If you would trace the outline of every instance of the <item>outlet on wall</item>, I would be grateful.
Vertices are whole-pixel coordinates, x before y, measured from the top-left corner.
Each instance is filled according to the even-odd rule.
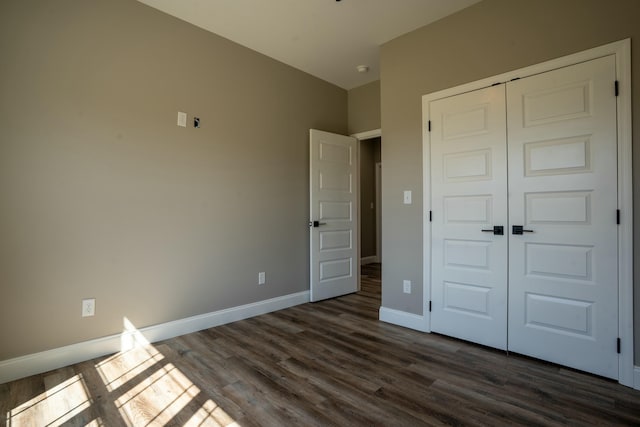
[[[265,284],[266,279],[266,275],[265,272],[259,272],[258,277],[258,284],[261,285]]]
[[[403,280],[403,292],[407,294],[411,294],[411,281],[409,280]]]
[[[95,314],[95,300],[94,298],[90,298],[88,299],[83,299],[82,302],[82,317],[87,317],[94,316]]]

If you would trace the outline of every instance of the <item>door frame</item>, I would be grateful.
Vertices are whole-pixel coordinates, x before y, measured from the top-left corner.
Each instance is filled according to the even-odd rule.
[[[487,87],[497,83],[505,83],[511,80],[545,72],[610,55],[615,55],[616,75],[620,91],[617,100],[618,164],[618,207],[620,211],[620,223],[618,229],[619,316],[618,325],[619,337],[622,343],[619,358],[619,368],[618,383],[634,388],[634,345],[633,322],[633,202],[632,179],[631,56],[631,39],[626,39],[548,61],[422,96],[423,170],[423,265],[424,324],[427,332],[432,331],[429,312],[429,301],[431,293],[431,225],[429,220],[431,211],[430,142],[429,124],[430,116],[429,106],[432,101]],[[640,388],[640,373],[638,377],[636,388]]]
[[[363,141],[378,137],[382,137],[382,133],[380,128],[348,135],[357,139],[357,144],[356,165],[358,173],[357,174],[357,198],[356,202],[358,207],[360,207],[361,201],[360,176],[360,146]],[[357,224],[360,234],[357,243],[357,257],[358,263],[357,280],[358,292],[361,288],[361,269],[362,265],[361,258],[361,209],[358,209],[357,220]]]
[[[382,196],[382,190],[381,192],[382,184],[382,162],[376,162],[375,167],[375,188],[376,200],[375,204],[376,222],[376,258],[378,263],[382,263],[382,251],[381,253],[382,245],[381,241],[382,227],[381,210]]]

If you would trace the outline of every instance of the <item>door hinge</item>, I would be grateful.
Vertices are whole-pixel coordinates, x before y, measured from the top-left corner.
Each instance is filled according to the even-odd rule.
[[[614,88],[616,98],[618,95],[619,97],[619,82],[616,80],[614,83]]]
[[[616,219],[617,225],[620,225],[621,221],[621,213],[620,209],[617,209],[616,214]]]
[[[429,222],[432,222],[432,211],[430,211],[429,214]]]
[[[620,354],[621,352],[621,339],[619,338],[617,338],[617,353]]]
[[[428,132],[431,132],[431,122],[429,119],[428,124]]]
[[[432,301],[429,301],[429,312],[433,311],[432,310]]]

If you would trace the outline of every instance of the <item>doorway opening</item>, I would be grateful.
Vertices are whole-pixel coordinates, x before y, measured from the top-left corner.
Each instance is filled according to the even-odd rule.
[[[360,264],[359,289],[362,289],[363,283],[372,276],[379,281],[382,259],[381,218],[381,182],[382,176],[381,145],[382,141],[380,129],[353,135],[358,139],[359,147],[359,184],[358,188],[359,202],[359,228],[360,234],[359,244]]]

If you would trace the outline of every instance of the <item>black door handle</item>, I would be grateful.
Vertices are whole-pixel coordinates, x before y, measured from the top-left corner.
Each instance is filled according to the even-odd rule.
[[[519,225],[513,225],[512,228],[512,234],[515,235],[523,235],[524,231],[525,232],[533,233],[534,231],[532,230],[524,229],[523,226]]]
[[[322,225],[326,225],[326,223],[317,221],[310,221],[309,224],[310,227],[318,227]]]
[[[485,232],[491,232],[495,235],[504,235],[504,227],[502,226],[495,226],[491,229],[483,229],[480,231]]]

